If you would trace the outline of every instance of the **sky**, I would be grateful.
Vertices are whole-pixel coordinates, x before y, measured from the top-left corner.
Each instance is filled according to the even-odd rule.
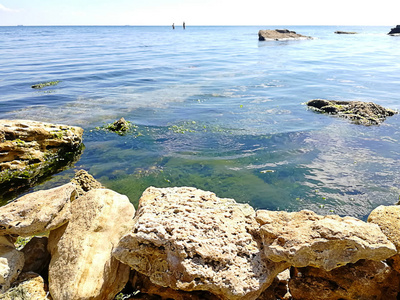
[[[400,0],[382,0],[378,1],[354,0],[337,0],[333,1],[313,0],[218,0],[78,0],[0,0],[0,26],[33,25],[170,25],[174,23],[179,26],[184,20],[187,26],[194,25],[373,25],[394,26],[400,23]]]

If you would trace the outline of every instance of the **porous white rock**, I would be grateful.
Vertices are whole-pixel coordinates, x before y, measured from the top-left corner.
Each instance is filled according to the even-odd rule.
[[[259,223],[265,255],[271,260],[277,262],[289,262],[292,266],[299,267],[311,266],[324,269],[328,271],[347,264],[356,262],[361,259],[366,259],[378,261],[388,258],[396,254],[396,248],[382,232],[376,224],[370,224],[351,217],[341,217],[332,215],[322,216],[308,210],[290,213],[281,211],[273,211],[259,210],[256,218]]]
[[[114,256],[134,269],[150,278],[153,283],[157,285],[185,291],[194,291],[199,290],[208,291],[218,296],[222,299],[256,299],[271,283],[276,275],[288,267],[288,263],[275,263],[263,258],[263,252],[259,249],[258,225],[255,219],[255,212],[248,204],[237,204],[234,200],[218,198],[214,193],[187,187],[177,188],[158,188],[150,187],[143,194],[140,200],[133,230],[122,238],[118,246],[114,251]]]

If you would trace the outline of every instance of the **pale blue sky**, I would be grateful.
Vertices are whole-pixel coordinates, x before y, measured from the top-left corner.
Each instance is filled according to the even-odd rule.
[[[400,0],[392,0],[369,1],[361,0],[337,0],[333,1],[313,0],[291,0],[275,1],[267,0],[111,0],[0,0],[0,26],[27,25],[169,25],[173,23],[180,25],[184,20],[188,26],[193,25],[379,25],[392,26],[400,24]]]

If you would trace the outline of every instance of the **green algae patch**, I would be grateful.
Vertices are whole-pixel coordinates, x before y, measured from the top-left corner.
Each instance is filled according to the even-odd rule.
[[[50,81],[48,82],[40,83],[32,85],[31,88],[36,89],[41,89],[45,87],[52,86],[58,85],[57,84],[61,81]]]
[[[134,125],[131,121],[126,121],[123,117],[118,120],[112,123],[106,124],[102,126],[96,127],[96,130],[102,130],[114,132],[121,136],[125,135],[129,133],[133,134],[136,133],[138,137],[142,134],[136,130],[138,130],[138,126]]]

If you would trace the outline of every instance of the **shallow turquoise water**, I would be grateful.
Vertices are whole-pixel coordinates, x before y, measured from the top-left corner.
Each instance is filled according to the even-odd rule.
[[[230,197],[258,208],[289,210],[310,209],[322,214],[334,213],[364,218],[377,205],[397,203],[400,192],[400,163],[399,158],[400,120],[398,115],[390,118],[381,126],[364,127],[351,124],[344,120],[314,113],[308,110],[303,103],[314,98],[372,101],[394,109],[400,109],[400,38],[385,35],[391,28],[381,27],[287,27],[302,34],[314,36],[314,40],[282,42],[259,42],[257,36],[258,29],[275,29],[275,26],[252,27],[188,27],[185,31],[168,27],[0,27],[0,111],[2,118],[20,118],[82,126],[85,130],[84,141],[86,148],[75,168],[85,168],[106,186],[127,195],[134,204],[147,186],[192,186],[213,191],[220,197]],[[95,129],[122,116],[138,127],[124,136]],[[49,188],[67,180],[74,174],[72,169],[54,176],[36,189]],[[60,79],[58,85],[39,90],[31,89],[32,84]],[[358,35],[334,35],[335,30],[358,31]]]

